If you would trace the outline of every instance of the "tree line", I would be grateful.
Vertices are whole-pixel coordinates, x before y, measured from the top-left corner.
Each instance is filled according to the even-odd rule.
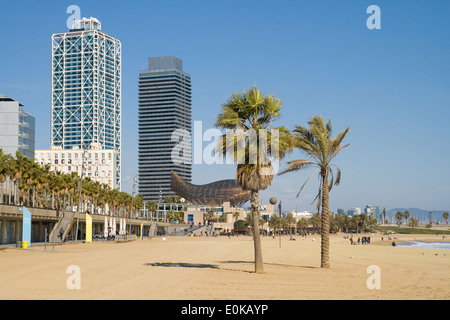
[[[287,213],[284,217],[280,217],[277,213],[273,213],[267,221],[268,227],[278,234],[282,233],[286,233],[290,235],[297,233],[298,234],[304,234],[310,232],[321,232],[321,218],[320,214],[314,214],[309,218],[303,217],[297,220],[293,214],[294,213]],[[377,223],[376,217],[363,213],[357,215],[351,216],[343,214],[334,214],[330,215],[330,232],[353,232],[358,233],[362,232],[373,231]],[[251,228],[252,222],[250,213],[244,220],[239,220],[235,222],[235,229],[240,229]],[[261,229],[265,224],[266,220],[262,218],[258,221]]]
[[[88,177],[81,179],[75,171],[70,174],[57,171],[51,171],[49,165],[42,166],[33,160],[24,156],[18,151],[14,158],[11,154],[6,154],[0,148],[0,204],[17,205],[49,209],[70,211],[81,204],[82,211],[94,214],[108,214],[112,216],[136,218],[139,216],[139,210],[145,205],[142,195],[133,196],[127,193],[110,188],[107,184],[103,184]],[[79,190],[81,180],[81,192]]]

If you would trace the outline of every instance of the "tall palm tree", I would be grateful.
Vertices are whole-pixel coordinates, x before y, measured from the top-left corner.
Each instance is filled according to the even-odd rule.
[[[218,128],[229,130],[219,141],[216,150],[222,156],[227,155],[232,157],[233,161],[237,163],[236,180],[243,189],[251,191],[251,210],[253,231],[255,262],[255,273],[264,273],[261,245],[259,222],[260,218],[259,209],[259,191],[267,188],[272,184],[273,176],[273,168],[269,157],[271,156],[277,160],[283,156],[285,140],[288,132],[284,127],[272,128],[273,122],[280,117],[282,101],[272,95],[263,96],[262,92],[253,86],[250,90],[233,93],[226,103],[222,105],[222,111],[218,116],[215,124]],[[276,142],[276,137],[273,132],[277,132],[279,137]],[[271,129],[275,129],[272,133]]]
[[[408,210],[403,213],[403,217],[405,218],[405,223],[407,227],[408,225],[408,219],[410,216],[410,214]]]
[[[330,268],[329,255],[329,193],[333,185],[338,185],[341,177],[341,172],[339,168],[331,164],[332,160],[339,154],[339,152],[348,146],[342,144],[344,138],[350,130],[349,128],[342,131],[334,138],[331,137],[332,133],[332,125],[330,119],[326,124],[321,115],[315,115],[308,120],[309,127],[296,126],[292,138],[292,148],[298,149],[306,153],[309,159],[301,159],[288,162],[287,169],[279,173],[281,174],[301,170],[313,167],[317,170],[309,177],[301,188],[297,197],[310,179],[315,173],[319,172],[320,182],[319,191],[314,201],[317,201],[317,210],[322,207],[321,220],[321,268]],[[336,167],[337,173],[335,178],[333,173],[332,166]]]

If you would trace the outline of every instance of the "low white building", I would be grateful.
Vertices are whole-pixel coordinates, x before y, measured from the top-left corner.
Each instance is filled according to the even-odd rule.
[[[313,213],[306,211],[301,212],[297,212],[294,210],[293,210],[289,212],[293,214],[293,215],[296,220],[297,221],[302,218],[309,219],[313,216]]]
[[[100,144],[91,143],[91,149],[63,149],[60,147],[54,147],[50,150],[35,150],[35,161],[41,165],[50,165],[50,171],[57,171],[68,174],[75,172],[80,176],[83,170],[83,178],[88,177],[103,184],[106,184],[113,189],[117,188],[114,178],[116,174],[116,151],[111,149],[100,149]]]

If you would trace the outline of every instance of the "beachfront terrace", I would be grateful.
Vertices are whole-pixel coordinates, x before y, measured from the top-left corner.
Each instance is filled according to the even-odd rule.
[[[0,204],[0,245],[13,244],[22,240],[22,226],[23,212],[20,206]],[[58,210],[35,208],[26,208],[32,213],[31,242],[45,242],[45,229],[47,229],[47,235],[49,235],[64,213]],[[150,221],[142,219],[136,219],[126,218],[127,233],[134,234],[141,237],[141,223],[143,226],[143,235],[147,236],[151,236],[171,234],[186,226],[181,224],[175,225],[167,223]],[[79,218],[78,222],[79,234],[78,239],[83,241],[86,228],[86,214],[76,214],[71,229],[65,240],[74,242],[76,230],[76,219]],[[112,217],[103,215],[93,214],[89,214],[92,218],[92,234],[103,234],[105,223],[105,216],[109,222]],[[120,224],[117,218],[115,223]]]

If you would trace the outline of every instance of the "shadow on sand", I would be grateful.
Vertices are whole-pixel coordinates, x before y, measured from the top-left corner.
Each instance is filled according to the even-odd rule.
[[[307,268],[316,269],[316,267],[310,266],[293,265],[276,263],[270,263],[264,262],[264,265],[276,266],[281,267],[286,267],[303,268]],[[254,264],[254,261],[217,261],[218,263],[229,264]]]
[[[148,263],[144,264],[147,266],[156,267],[172,267],[191,268],[204,268],[219,269],[219,266],[211,264],[190,263],[184,263],[180,262],[176,263],[166,262],[157,262],[153,263]]]
[[[215,264],[190,263],[178,262],[156,262],[152,263],[146,263],[145,266],[156,267],[164,267],[187,268],[204,268],[224,270],[244,272],[253,273],[253,271],[238,269],[225,268]],[[282,267],[306,268],[316,269],[315,267],[309,266],[289,265],[285,264],[273,263],[264,263],[264,265],[268,265]],[[232,260],[230,261],[217,261],[217,263],[222,264],[247,264],[252,265],[255,263],[252,261],[240,261]]]

